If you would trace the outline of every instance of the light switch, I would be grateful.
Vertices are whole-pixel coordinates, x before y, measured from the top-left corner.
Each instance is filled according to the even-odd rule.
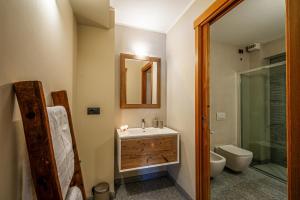
[[[222,121],[226,119],[226,113],[224,112],[217,112],[217,121]]]
[[[87,114],[90,115],[100,115],[100,107],[88,107],[87,110]]]

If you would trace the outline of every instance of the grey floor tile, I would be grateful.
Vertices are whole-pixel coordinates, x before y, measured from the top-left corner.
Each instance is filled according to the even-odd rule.
[[[286,200],[287,198],[286,184],[263,174],[251,168],[242,173],[235,173],[227,169],[225,169],[221,175],[211,180],[211,200]],[[116,200],[186,200],[176,188],[172,182],[168,178],[165,177],[142,182],[130,183],[121,185],[116,188]]]
[[[222,174],[211,180],[211,199],[214,200],[287,200],[287,189],[286,184],[275,179],[267,176],[251,168],[242,173],[235,173],[227,169],[222,172]]]
[[[116,200],[186,200],[179,192],[174,185],[172,181],[171,181],[166,177],[156,179],[142,182],[131,183],[127,184],[123,184],[117,187],[116,190]]]

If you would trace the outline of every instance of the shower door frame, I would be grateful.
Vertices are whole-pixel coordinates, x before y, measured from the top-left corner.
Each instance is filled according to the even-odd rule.
[[[209,101],[209,70],[210,52],[209,48],[210,40],[210,26],[219,19],[238,5],[245,0],[216,0],[205,12],[196,19],[194,23],[195,35],[195,120],[195,152],[196,156],[195,160],[196,180],[196,200],[210,200],[210,159],[209,155],[210,147],[209,120],[209,112],[210,108]],[[300,0],[286,0],[286,89],[287,134],[288,180],[288,200],[296,200],[300,199],[300,105],[297,104],[300,102],[300,85],[297,80],[300,80],[300,59],[298,58],[300,54],[300,19]]]
[[[243,143],[242,124],[242,111],[241,104],[242,106],[241,93],[241,84],[242,80],[241,79],[241,75],[259,71],[267,69],[269,70],[272,68],[279,67],[283,65],[287,66],[286,65],[286,61],[282,61],[276,63],[262,66],[247,70],[246,71],[236,72],[236,81],[237,86],[236,90],[238,95],[237,96],[237,107],[236,107],[238,115],[239,120],[237,124],[238,136],[237,140],[238,138],[237,144],[241,146],[243,149]],[[271,173],[265,172],[262,170],[260,170],[255,167],[251,165],[253,167],[257,170],[259,171],[263,171],[263,173],[269,176],[277,179],[281,181],[286,183],[287,181],[281,178],[276,176]]]

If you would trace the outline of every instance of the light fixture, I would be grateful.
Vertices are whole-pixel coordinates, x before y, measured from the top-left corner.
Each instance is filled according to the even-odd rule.
[[[147,56],[148,52],[146,45],[142,43],[135,43],[133,47],[134,54],[137,56],[142,58]]]

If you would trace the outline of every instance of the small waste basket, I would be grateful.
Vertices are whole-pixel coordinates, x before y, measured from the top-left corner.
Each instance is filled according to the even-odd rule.
[[[102,182],[93,187],[92,191],[93,193],[94,200],[108,200],[110,199],[109,188],[109,184],[105,182]]]

